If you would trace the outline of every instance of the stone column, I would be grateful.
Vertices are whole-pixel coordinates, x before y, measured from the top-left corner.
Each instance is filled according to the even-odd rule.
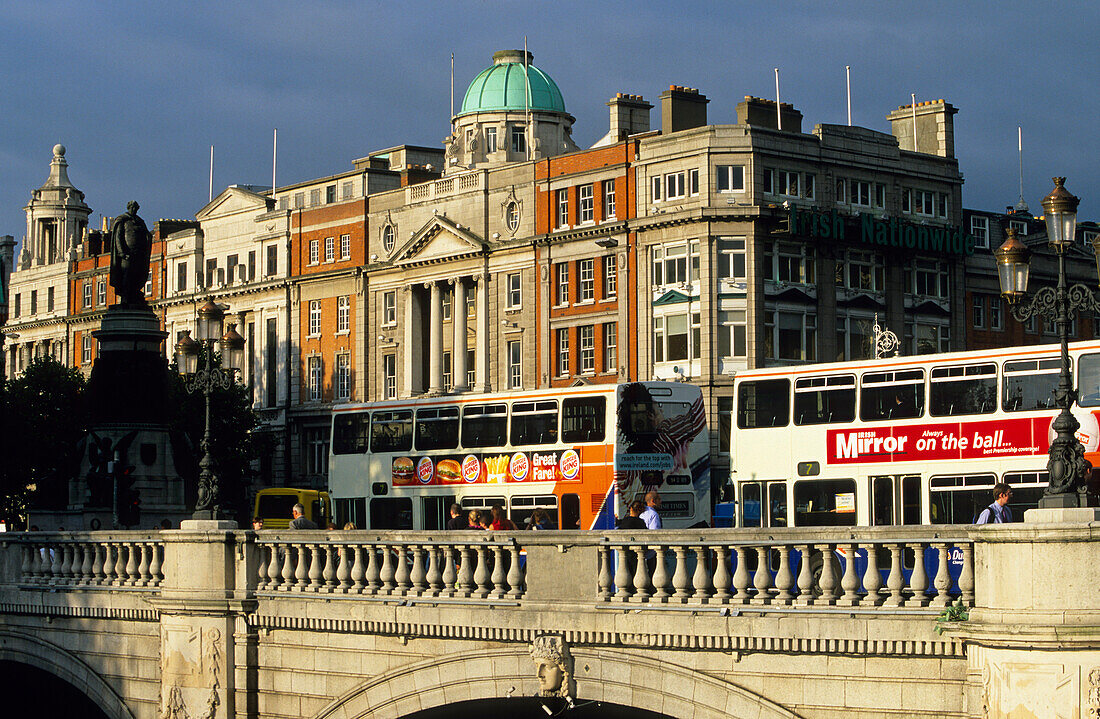
[[[468,390],[467,379],[467,326],[466,293],[465,281],[461,276],[454,280],[454,294],[452,310],[453,339],[452,344],[452,364],[453,386],[455,392],[464,392]]]
[[[404,288],[404,323],[402,390],[400,394],[404,397],[410,397],[422,390],[421,378],[422,374],[421,356],[422,336],[418,336],[418,331],[421,327],[419,322],[420,306],[415,286],[409,285]]]
[[[475,390],[481,392],[489,392],[491,387],[489,379],[489,359],[490,347],[492,343],[489,335],[488,300],[488,272],[475,277],[477,283],[475,349],[476,366],[475,371]]]
[[[429,380],[428,393],[433,395],[442,393],[443,387],[443,374],[442,357],[443,353],[442,312],[442,291],[438,281],[434,281],[424,284],[430,291],[429,350]]]

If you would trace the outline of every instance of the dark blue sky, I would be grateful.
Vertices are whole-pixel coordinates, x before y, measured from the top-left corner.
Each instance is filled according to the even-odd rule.
[[[402,143],[438,146],[449,128],[449,57],[455,53],[456,100],[497,49],[522,47],[525,33],[536,63],[556,80],[574,117],[576,142],[586,148],[607,131],[607,99],[617,92],[640,93],[652,102],[671,83],[697,87],[710,98],[709,122],[733,123],[735,105],[745,94],[774,97],[774,66],[781,69],[781,97],[804,113],[804,126],[846,122],[844,65],[852,66],[853,123],[888,133],[887,112],[910,101],[943,98],[956,105],[956,149],[965,178],[964,203],[972,208],[1001,209],[1019,199],[1015,127],[1024,127],[1024,197],[1036,214],[1055,174],[1068,176],[1067,187],[1082,198],[1081,218],[1100,219],[1100,155],[1097,151],[1100,4],[1092,2],[755,3],[743,2],[363,2],[124,3],[120,2],[5,3],[0,8],[0,234],[24,235],[28,194],[46,179],[53,144],[66,144],[71,178],[99,216],[120,214],[129,198],[140,201],[144,218],[191,217],[207,200],[209,146],[215,145],[214,193],[232,183],[270,184],[272,128],[279,128],[279,185],[340,172],[370,151]]]

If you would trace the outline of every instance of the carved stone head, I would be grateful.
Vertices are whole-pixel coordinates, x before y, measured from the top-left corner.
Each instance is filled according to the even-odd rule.
[[[567,646],[559,636],[541,635],[535,638],[530,649],[530,655],[536,664],[540,688],[540,697],[572,697],[572,659]]]

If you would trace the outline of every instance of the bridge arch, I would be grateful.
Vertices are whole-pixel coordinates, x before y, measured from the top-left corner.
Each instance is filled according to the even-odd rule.
[[[113,689],[89,666],[71,653],[56,645],[24,633],[0,630],[0,660],[11,661],[29,665],[47,672],[67,682],[80,691],[100,708],[102,712],[112,719],[135,719],[130,710]]]
[[[684,719],[736,719],[747,716],[762,719],[801,719],[798,715],[762,697],[728,682],[637,652],[576,647],[570,649],[574,662],[578,701],[598,701],[664,713]],[[451,654],[400,667],[373,678],[341,696],[316,715],[315,719],[399,719],[415,712],[471,700],[531,696],[539,692],[534,665],[525,647]]]

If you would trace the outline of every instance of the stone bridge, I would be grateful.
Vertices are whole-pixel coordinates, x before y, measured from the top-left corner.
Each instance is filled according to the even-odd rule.
[[[288,717],[330,719],[464,716],[521,715],[531,707],[565,717],[604,716],[765,719],[804,717],[1100,717],[1100,522],[1075,524],[630,532],[257,532],[193,528],[158,532],[24,533],[4,535],[0,544],[0,662],[43,669],[59,687],[75,687],[110,719]]]

